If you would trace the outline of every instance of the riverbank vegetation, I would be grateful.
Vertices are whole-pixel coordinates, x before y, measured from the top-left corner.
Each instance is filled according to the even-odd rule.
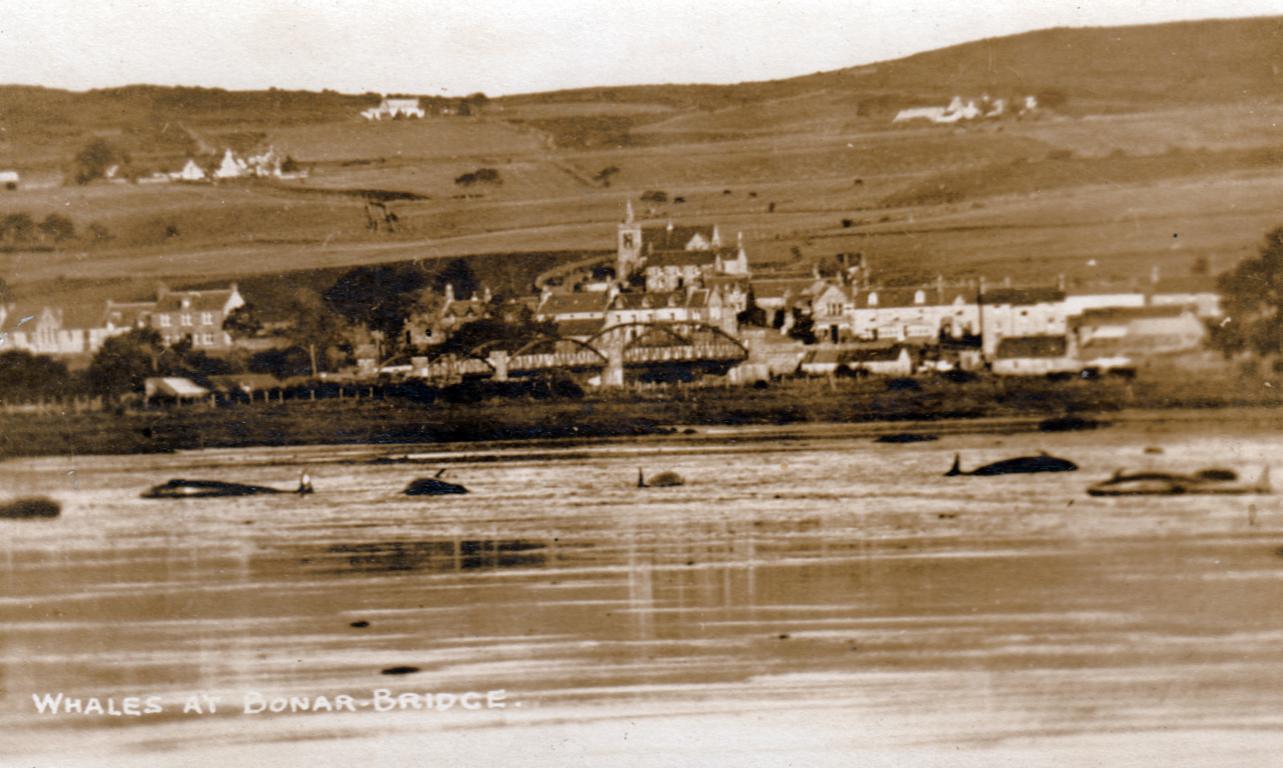
[[[697,425],[779,425],[809,423],[856,423],[1018,418],[1115,413],[1127,409],[1277,408],[1282,403],[1279,387],[1256,376],[1226,375],[1058,381],[985,377],[957,383],[944,378],[796,380],[757,388],[695,387],[672,385],[587,394],[570,387],[529,388],[519,391],[422,389],[412,392],[390,388],[368,390],[363,398],[312,400],[300,391],[295,399],[216,406],[199,404],[138,411],[122,410],[74,414],[70,412],[0,415],[0,457],[69,454],[136,453],[188,449],[319,444],[382,444],[609,437],[666,434]]]

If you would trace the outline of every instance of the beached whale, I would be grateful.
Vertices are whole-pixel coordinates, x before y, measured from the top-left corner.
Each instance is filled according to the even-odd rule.
[[[60,513],[60,505],[55,501],[45,497],[26,497],[16,499],[6,502],[0,503],[0,519],[17,519],[50,518],[57,517]]]
[[[645,477],[643,470],[639,469],[638,474],[638,488],[657,487],[673,487],[685,485],[685,479],[680,475],[671,471],[665,471],[654,475],[648,482]]]
[[[313,492],[310,477],[305,473],[301,475],[298,487],[292,491],[271,487],[211,480],[172,479],[165,483],[154,486],[142,494],[142,498],[155,499],[231,497],[288,493],[309,494]]]
[[[955,454],[954,464],[944,476],[991,476],[1009,474],[1076,471],[1078,468],[1076,464],[1067,460],[1051,456],[1043,452],[1038,455],[1012,458],[985,465],[969,472],[963,471],[960,464],[960,455]]]
[[[894,433],[890,434],[884,434],[876,437],[874,442],[888,444],[904,444],[935,441],[939,439],[937,435],[926,433]]]
[[[440,479],[446,470],[442,469],[435,476],[427,478],[420,478],[412,481],[402,492],[406,495],[441,495],[464,494],[470,493],[464,486]]]
[[[1242,482],[1235,471],[1218,468],[1205,469],[1191,475],[1165,472],[1145,471],[1128,473],[1118,470],[1111,478],[1091,486],[1087,491],[1091,496],[1171,495],[1239,495],[1272,493],[1268,467],[1265,467],[1256,483]]]

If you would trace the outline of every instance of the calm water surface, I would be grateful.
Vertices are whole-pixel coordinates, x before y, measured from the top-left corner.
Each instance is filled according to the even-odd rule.
[[[266,449],[133,457],[51,458],[0,463],[3,495],[48,494],[65,505],[61,519],[0,523],[0,765],[208,765],[268,757],[282,764],[744,765],[813,764],[970,764],[1090,756],[1116,764],[1276,764],[1283,734],[1283,496],[1090,499],[1085,486],[1121,467],[1233,467],[1249,478],[1283,456],[1283,437],[1245,424],[1234,428],[1118,427],[1094,433],[947,435],[935,443],[884,446],[840,429],[762,435],[726,429],[687,440],[508,446]],[[244,695],[370,698],[376,689],[403,692],[507,691],[502,710],[245,714]],[[175,476],[290,486],[306,466],[317,494],[204,500],[143,500],[140,491]],[[1080,473],[943,479],[955,451],[967,466],[1043,449],[1078,461]],[[165,711],[140,717],[38,713],[31,695],[58,692],[81,699],[156,695]],[[472,494],[424,499],[398,495],[408,481],[444,465]],[[637,468],[680,471],[686,487],[638,490]],[[221,695],[218,713],[182,713],[188,696]],[[424,464],[369,464],[375,456],[408,452]],[[396,666],[416,667],[414,675],[381,674]]]

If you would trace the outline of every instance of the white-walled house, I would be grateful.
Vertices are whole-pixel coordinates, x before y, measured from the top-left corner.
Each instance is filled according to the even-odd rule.
[[[853,301],[852,318],[852,332],[858,338],[869,340],[898,340],[938,338],[942,335],[957,338],[978,333],[980,329],[980,314],[974,289],[969,287],[936,285],[928,287],[890,288],[874,287],[859,293]]]
[[[370,121],[377,121],[385,119],[394,119],[398,117],[407,118],[424,118],[426,114],[425,110],[420,106],[420,100],[416,98],[389,98],[385,97],[379,105],[361,112],[361,116]]]
[[[176,180],[192,182],[207,181],[207,175],[203,168],[193,159],[189,158],[183,168],[178,172],[172,175]]]
[[[224,320],[232,312],[246,303],[233,282],[227,289],[209,290],[170,291],[163,287],[159,290],[155,306],[147,318],[148,324],[159,333],[167,344],[172,344],[190,336],[194,348],[209,351],[228,350],[232,345],[232,339],[222,328]]]
[[[1066,291],[1064,301],[1066,317],[1082,315],[1086,310],[1129,307],[1144,307],[1147,302],[1146,292],[1137,288],[1125,286],[1103,286],[1091,288],[1079,288]]]
[[[982,296],[980,316],[982,338],[982,351],[986,357],[991,359],[996,355],[998,346],[1005,337],[1027,337],[1064,336],[1067,330],[1065,303],[1065,294],[1057,288],[1000,288],[985,291]]]

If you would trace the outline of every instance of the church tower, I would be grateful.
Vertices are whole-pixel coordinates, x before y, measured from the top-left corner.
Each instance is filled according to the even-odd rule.
[[[618,226],[616,268],[616,279],[622,282],[627,280],[639,268],[642,250],[642,228],[636,221],[630,198],[627,203],[625,221]]]

